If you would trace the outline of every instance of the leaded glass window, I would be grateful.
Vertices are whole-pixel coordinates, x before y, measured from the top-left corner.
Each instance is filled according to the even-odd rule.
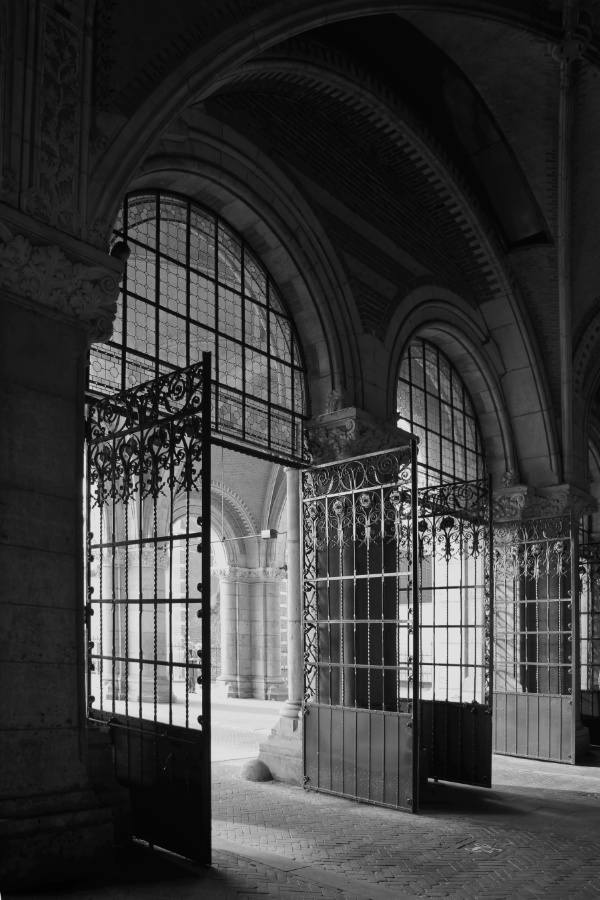
[[[398,425],[420,437],[418,459],[420,484],[431,484],[480,479],[486,474],[482,442],[473,406],[461,377],[438,347],[423,339],[416,339],[410,343],[400,368],[397,397]]]
[[[190,199],[168,192],[142,192],[128,195],[115,225],[114,242],[125,241],[130,248],[112,341],[92,347],[89,380],[90,393],[108,394],[124,390],[178,368],[184,368],[200,360],[203,351],[212,351],[213,429],[217,432],[289,457],[302,458],[302,435],[307,403],[304,370],[296,333],[274,281],[248,245],[228,224]]]

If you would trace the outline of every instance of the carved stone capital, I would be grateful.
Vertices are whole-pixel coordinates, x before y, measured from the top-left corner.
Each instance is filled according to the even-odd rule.
[[[394,425],[382,421],[355,407],[347,407],[317,416],[308,422],[306,429],[306,438],[308,449],[314,464],[330,462],[394,448],[408,443],[411,435]]]
[[[285,571],[274,567],[267,567],[249,568],[237,566],[229,566],[222,568],[213,567],[210,572],[218,577],[221,582],[272,583],[282,581],[286,576]]]
[[[156,564],[156,568],[163,569],[168,567],[170,559],[168,550],[164,547],[158,547],[156,554],[153,548],[149,547],[142,548],[140,561],[140,548],[136,546],[127,548],[121,547],[115,548],[114,558],[115,564],[119,566],[138,567],[141,561],[142,567],[148,567],[153,568]],[[104,565],[112,565],[112,556],[107,554],[103,561]]]
[[[575,519],[596,512],[598,507],[597,501],[589,494],[578,488],[568,484],[563,484],[545,488],[538,488],[528,511],[528,515],[535,515],[536,517],[570,515]]]
[[[84,325],[89,335],[90,343],[107,341],[112,334],[119,290],[119,275],[111,266],[93,265],[72,261],[57,244],[36,244],[22,234],[13,235],[6,227],[0,229],[0,288],[10,292],[14,297],[22,298],[73,318]]]
[[[529,486],[516,484],[496,490],[493,495],[492,505],[494,522],[521,519],[528,497]]]
[[[493,516],[495,522],[537,518],[545,518],[569,515],[575,519],[597,511],[597,501],[589,494],[571,485],[565,484],[531,490],[527,485],[519,485],[501,488],[493,493]]]

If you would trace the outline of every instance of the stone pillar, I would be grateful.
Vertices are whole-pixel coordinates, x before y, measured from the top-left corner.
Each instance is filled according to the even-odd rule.
[[[112,853],[113,827],[111,809],[100,802],[92,780],[87,741],[84,634],[85,591],[83,574],[84,544],[82,513],[85,366],[88,342],[107,338],[116,308],[119,264],[108,256],[29,219],[19,211],[1,209],[0,234],[0,396],[3,433],[0,445],[0,477],[2,481],[2,527],[0,531],[1,605],[0,674],[2,693],[0,792],[0,836],[3,872],[2,889],[81,877],[106,865]]]
[[[142,605],[141,624],[141,634],[140,627],[139,606],[134,602],[139,596],[146,601],[156,596],[157,601],[165,597],[165,578],[169,563],[168,551],[159,547],[156,553],[151,549],[143,549],[141,556],[138,548],[129,550],[126,560],[120,555],[122,567],[128,566],[128,598],[134,601],[129,607],[128,638],[128,655],[133,658],[140,658],[140,662],[129,663],[127,692],[130,699],[147,703],[154,703],[155,677],[154,666],[152,662],[155,658],[168,660],[166,605],[158,603],[155,623],[154,604],[146,602]],[[168,667],[158,665],[156,675],[156,699],[158,703],[165,703],[175,699],[171,694]],[[139,671],[141,665],[142,669],[141,676],[141,694]]]
[[[221,617],[221,673],[218,677],[216,695],[223,694],[229,697],[264,699],[279,699],[284,691],[284,680],[281,675],[281,630],[279,600],[279,588],[281,573],[274,568],[264,567],[253,569],[230,565],[227,569],[215,570],[220,579]]]
[[[303,777],[302,746],[302,718],[298,715],[304,691],[303,679],[302,579],[300,538],[301,526],[299,472],[287,469],[288,537],[288,645],[289,699],[281,711],[281,717],[266,742],[260,745],[259,757],[269,767],[275,779],[301,785]],[[307,428],[307,442],[314,464],[341,460],[406,444],[410,435],[393,425],[382,421],[354,406],[330,411],[311,420]]]
[[[280,712],[284,718],[297,719],[301,710],[304,678],[303,665],[302,596],[301,548],[300,543],[300,494],[299,473],[298,469],[286,468],[287,488],[287,613],[288,673],[288,698]]]

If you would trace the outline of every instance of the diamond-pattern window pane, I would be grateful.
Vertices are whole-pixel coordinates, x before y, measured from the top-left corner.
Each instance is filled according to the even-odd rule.
[[[190,318],[209,328],[215,328],[215,287],[214,282],[190,270]]]
[[[241,291],[241,259],[242,255],[241,246],[236,237],[221,223],[219,223],[218,232],[218,280],[231,287]]]
[[[134,246],[133,251],[127,266],[127,281],[126,288],[128,292],[134,293],[154,303],[156,296],[156,259],[154,254],[149,254],[145,248],[139,248]]]
[[[234,387],[241,391],[243,388],[243,351],[241,345],[225,338],[219,337],[218,344],[218,377],[220,382],[230,387]]]
[[[183,368],[187,366],[186,339],[186,324],[185,320],[168,313],[160,309],[159,318],[159,337],[162,358],[174,366]]]
[[[268,352],[268,335],[267,310],[262,305],[246,300],[245,303],[245,343],[253,347],[259,349],[266,353]]]
[[[128,347],[137,352],[149,355],[154,355],[156,346],[155,313],[155,308],[144,301],[132,296],[128,297],[127,322],[126,326]]]
[[[231,290],[221,289],[220,295],[218,330],[240,341],[242,340],[242,311],[241,296]]]
[[[183,267],[169,261],[161,259],[160,276],[160,284],[159,299],[161,306],[166,307],[182,316],[187,316],[187,270]]]
[[[251,297],[256,300],[264,300],[266,298],[267,284],[266,274],[260,265],[247,250],[245,254],[244,271],[244,290],[246,295]]]
[[[273,355],[284,360],[291,360],[292,350],[292,343],[291,330],[289,321],[281,316],[271,314],[271,351]]]
[[[248,349],[246,352],[246,392],[254,397],[258,397],[264,400],[268,400],[269,396],[269,376],[268,357]]]

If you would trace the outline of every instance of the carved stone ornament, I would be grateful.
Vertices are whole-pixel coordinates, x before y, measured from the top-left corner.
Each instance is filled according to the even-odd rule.
[[[34,144],[34,183],[23,195],[24,208],[27,213],[42,221],[78,237],[82,237],[82,224],[77,205],[79,169],[81,33],[61,16],[45,7],[42,22],[39,95],[36,140]]]
[[[212,567],[211,571],[220,581],[226,582],[266,583],[278,582],[286,578],[286,572],[278,568],[272,567],[268,567],[248,568],[236,566],[228,566],[224,568]]]
[[[526,503],[528,487],[524,485],[513,485],[504,487],[494,493],[492,502],[493,508],[493,517],[494,521],[501,521],[512,520],[521,518]]]
[[[142,567],[146,567],[164,569],[168,567],[169,563],[169,553],[167,548],[158,546],[156,554],[152,547],[142,548],[141,553],[141,563]],[[130,568],[140,566],[140,548],[137,546],[132,546],[127,549],[123,547],[117,547],[114,551],[114,564],[120,567],[127,565]],[[113,561],[113,556],[109,552],[103,555],[102,564],[107,566],[111,566]]]
[[[347,407],[317,416],[307,424],[306,433],[307,446],[313,463],[318,464],[334,461],[402,446],[408,443],[409,435],[394,425],[383,422],[354,407]]]
[[[0,287],[8,290],[15,295],[72,317],[84,324],[90,336],[90,343],[107,341],[111,336],[116,313],[119,290],[118,275],[101,266],[90,266],[70,261],[57,245],[32,245],[28,238],[21,235],[13,236],[7,231],[0,233]]]
[[[494,492],[493,503],[493,512],[494,522],[524,519],[546,518],[570,515],[576,520],[597,510],[597,501],[590,495],[570,485],[563,484],[547,488],[539,488],[532,492],[525,484],[504,488]]]

